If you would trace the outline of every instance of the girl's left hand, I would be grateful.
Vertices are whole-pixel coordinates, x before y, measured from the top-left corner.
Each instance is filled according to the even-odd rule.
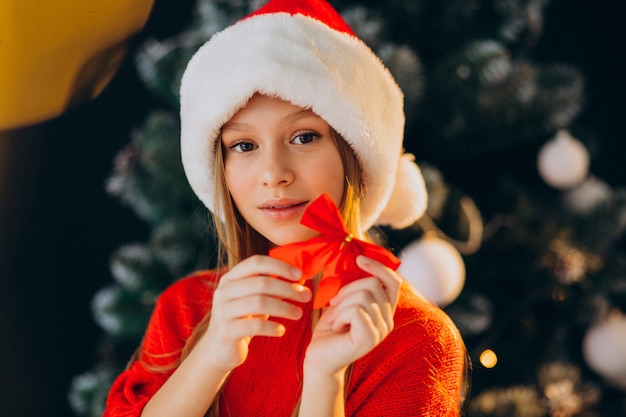
[[[331,301],[330,305],[322,315],[314,330],[305,358],[305,367],[314,368],[316,372],[323,372],[328,375],[333,375],[344,369],[351,363],[369,352],[386,338],[393,328],[393,316],[397,305],[402,278],[394,271],[374,260],[360,255],[357,259],[358,266],[373,276],[355,281],[343,287]]]

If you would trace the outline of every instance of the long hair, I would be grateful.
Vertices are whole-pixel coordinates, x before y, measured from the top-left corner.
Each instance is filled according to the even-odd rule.
[[[221,138],[217,138],[216,145],[214,197],[215,205],[213,214],[216,234],[218,238],[218,246],[217,250],[218,268],[232,268],[244,259],[256,254],[266,254],[270,247],[270,242],[250,226],[239,212],[231,197],[226,184],[224,159]],[[360,202],[364,192],[360,165],[354,153],[348,144],[338,133],[331,129],[332,136],[339,152],[344,170],[345,180],[344,192],[340,206],[340,210],[347,228],[354,236],[362,240],[368,240],[368,235],[360,228]],[[184,346],[181,352],[173,352],[171,356],[180,355],[179,359],[165,369],[161,368],[155,371],[170,371],[178,367],[182,361],[186,358],[208,328],[211,312],[209,311],[201,321],[197,324]],[[210,417],[217,417],[219,413],[219,404],[226,381],[217,395],[205,416]],[[311,318],[314,326],[319,316],[319,311],[314,311]],[[347,388],[351,369],[351,365],[346,372],[345,391]],[[298,416],[299,400],[292,415]],[[319,278],[317,277],[314,287],[315,292]]]

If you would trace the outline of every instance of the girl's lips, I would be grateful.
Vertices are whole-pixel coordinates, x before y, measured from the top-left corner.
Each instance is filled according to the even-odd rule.
[[[281,202],[277,202],[275,203],[265,204],[259,208],[273,220],[289,220],[300,216],[306,207],[308,202],[289,203]]]

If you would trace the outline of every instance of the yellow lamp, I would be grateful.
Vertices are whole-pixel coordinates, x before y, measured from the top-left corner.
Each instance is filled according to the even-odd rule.
[[[142,29],[148,19],[154,0],[0,0],[0,130],[19,127],[43,121],[59,115],[70,107],[95,98],[104,88],[116,72],[128,48],[127,39]]]

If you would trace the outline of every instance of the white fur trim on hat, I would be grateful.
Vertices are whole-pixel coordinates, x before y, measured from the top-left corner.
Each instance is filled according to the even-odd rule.
[[[362,208],[363,227],[368,228],[374,224],[387,205],[393,190],[402,146],[404,124],[403,95],[389,72],[369,47],[353,35],[333,29],[319,20],[301,14],[269,13],[252,16],[242,20],[215,35],[197,51],[190,61],[181,81],[181,149],[184,168],[192,189],[209,210],[214,211],[214,184],[215,142],[222,126],[240,110],[255,93],[278,97],[298,106],[309,108],[333,127],[350,145],[361,165],[365,190]],[[399,222],[388,220],[393,225]]]

